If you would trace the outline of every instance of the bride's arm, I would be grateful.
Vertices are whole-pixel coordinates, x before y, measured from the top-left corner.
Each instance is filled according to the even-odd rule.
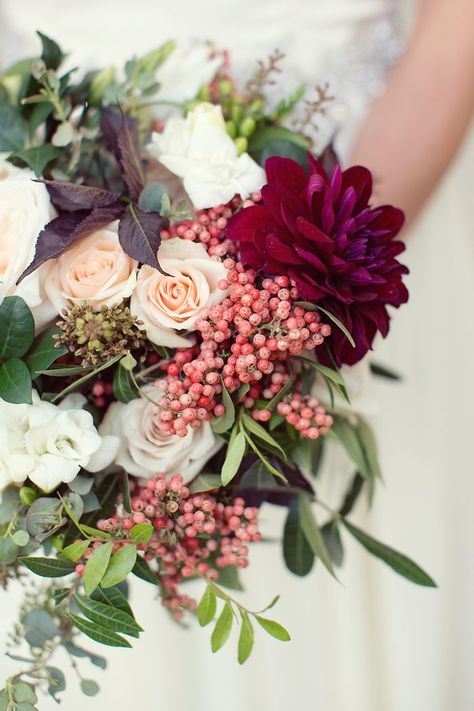
[[[401,206],[411,221],[418,214],[455,154],[469,125],[474,108],[474,0],[423,0],[420,4],[420,13],[414,35],[405,55],[389,76],[385,93],[375,103],[362,129],[354,149],[351,162],[365,164],[373,171],[378,201],[389,202]]]

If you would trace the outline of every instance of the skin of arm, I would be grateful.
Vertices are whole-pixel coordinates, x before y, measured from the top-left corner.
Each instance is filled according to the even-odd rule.
[[[396,204],[406,211],[408,223],[415,219],[454,157],[469,126],[474,110],[474,0],[424,0],[420,5],[417,25],[405,55],[389,75],[384,94],[376,100],[362,128],[353,150],[351,162],[365,165],[372,170],[374,177],[374,191],[377,202]]]

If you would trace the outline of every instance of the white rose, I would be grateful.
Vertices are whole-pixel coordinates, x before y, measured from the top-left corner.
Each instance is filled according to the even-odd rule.
[[[145,397],[133,400],[127,404],[113,403],[109,408],[99,429],[100,435],[117,435],[121,443],[116,462],[132,475],[149,478],[159,472],[170,474],[181,473],[186,483],[194,478],[202,469],[205,463],[222,446],[223,441],[214,434],[208,422],[204,422],[200,428],[195,430],[190,429],[184,438],[159,431],[158,425],[158,406],[152,403],[158,403],[163,396],[163,392],[151,385],[145,388]]]
[[[49,268],[43,279],[45,291],[56,312],[59,313],[75,304],[86,302],[98,310],[102,305],[109,306],[120,303],[130,296],[135,286],[137,262],[122,251],[118,237],[118,221],[94,232],[63,253],[60,257],[51,261]]]
[[[201,87],[211,82],[223,62],[222,56],[211,57],[209,45],[203,43],[187,42],[180,42],[157,70],[156,78],[160,85],[159,89],[156,95],[156,100],[180,104],[194,99]],[[156,115],[162,118],[167,118],[173,110],[170,106],[157,105]],[[182,68],[186,67],[185,73]]]
[[[32,261],[34,256],[37,238],[40,232],[53,216],[53,211],[47,189],[43,184],[35,182],[32,171],[15,168],[4,159],[0,159],[0,301],[4,296],[17,295],[23,298],[32,310],[41,304],[41,297],[39,275],[37,271],[28,276],[17,287],[16,283],[19,277]]]
[[[40,400],[37,394],[33,392],[33,405],[13,405],[0,400],[0,490],[9,484],[15,482],[20,483],[28,478],[45,492],[53,491],[61,482],[67,483],[73,480],[82,468],[92,472],[98,471],[111,464],[117,454],[119,443],[117,437],[101,437],[94,426],[91,414],[81,408],[85,402],[85,397],[77,395],[66,398],[60,406]]]
[[[213,260],[202,245],[178,237],[162,242],[158,254],[158,259],[164,271],[172,276],[166,276],[148,265],[142,266],[138,274],[137,285],[131,299],[130,310],[143,322],[149,339],[156,344],[168,347],[185,347],[192,344],[192,340],[180,334],[194,329],[194,325],[206,309],[222,301],[226,293],[218,287],[218,282],[226,277],[226,269],[220,261]]]
[[[25,434],[28,427],[28,414],[30,406],[22,404],[11,404],[0,399],[0,493],[8,484],[24,482],[34,467],[34,460],[27,452],[25,448]]]
[[[183,185],[195,207],[201,209],[227,203],[237,194],[244,199],[262,187],[266,179],[264,170],[246,153],[238,155],[235,143],[227,133],[221,107],[208,103],[201,103],[184,117],[174,117],[169,120],[162,133],[153,133],[149,151],[169,170],[183,179]]]

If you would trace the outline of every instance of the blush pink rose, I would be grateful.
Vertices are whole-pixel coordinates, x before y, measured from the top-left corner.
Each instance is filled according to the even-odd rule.
[[[44,278],[44,290],[57,313],[78,303],[86,302],[98,310],[102,305],[109,306],[119,303],[132,294],[136,284],[137,262],[126,254],[120,245],[117,231],[118,223],[114,222],[108,226],[92,233],[53,261]]]

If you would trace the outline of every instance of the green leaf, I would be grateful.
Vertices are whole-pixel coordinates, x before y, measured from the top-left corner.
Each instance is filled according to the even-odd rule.
[[[107,540],[111,538],[111,535],[108,533],[81,523],[80,529],[85,535],[102,538],[102,539]]]
[[[108,630],[85,618],[69,613],[69,617],[79,631],[95,641],[108,646],[117,647],[131,647],[130,642],[113,631]]]
[[[87,679],[82,679],[80,684],[81,690],[85,695],[90,697],[94,696],[98,694],[100,690],[99,686],[95,680]]]
[[[337,385],[345,386],[344,380],[341,374],[336,370],[323,365],[305,357],[299,356],[298,359],[303,361],[314,369],[321,374],[325,378]]]
[[[284,460],[286,461],[287,457],[285,451],[264,427],[257,422],[251,417],[244,412],[242,416],[242,421],[246,429],[253,434],[279,452]]]
[[[321,529],[322,536],[331,559],[334,565],[341,566],[343,562],[344,555],[344,551],[340,534],[337,522],[333,520],[324,525]]]
[[[139,396],[137,391],[132,381],[128,370],[123,367],[118,367],[115,371],[112,384],[114,397],[117,400],[124,403],[128,403]]]
[[[334,420],[331,431],[337,438],[345,448],[347,453],[356,466],[361,475],[368,481],[373,479],[371,470],[369,469],[365,455],[358,434],[357,428],[350,423],[348,419],[339,415],[334,415]]]
[[[314,563],[314,554],[306,538],[300,525],[297,501],[295,499],[290,506],[285,524],[283,542],[283,550],[285,562],[289,570],[293,573],[299,576],[306,576],[311,570]]]
[[[291,638],[288,632],[282,625],[275,621],[256,615],[256,619],[263,629],[269,634],[275,638],[281,641],[290,641]]]
[[[227,486],[232,480],[237,473],[243,458],[245,451],[245,435],[241,432],[239,432],[230,446],[228,447],[226,457],[222,467],[221,477],[222,485]]]
[[[25,123],[20,112],[16,109],[3,102],[0,106],[0,152],[6,152],[10,153],[20,150],[23,146],[25,135]]]
[[[168,193],[166,187],[160,183],[154,182],[146,185],[143,189],[140,195],[138,204],[141,209],[147,212],[162,212],[161,208],[162,204],[163,196]]]
[[[274,397],[270,401],[267,405],[268,410],[273,410],[276,406],[283,398],[290,389],[291,389],[295,379],[292,374],[288,381]]]
[[[35,704],[38,700],[37,696],[32,686],[24,682],[19,681],[15,683],[13,687],[13,695],[15,700],[18,704],[20,703]]]
[[[201,474],[196,478],[195,478],[189,486],[191,493],[199,493],[208,491],[219,488],[221,485],[221,476],[217,474]]]
[[[309,498],[306,494],[300,494],[298,498],[298,505],[300,525],[307,540],[315,556],[319,558],[328,571],[336,578],[331,559],[325,545],[324,540],[314,514]]]
[[[116,585],[124,580],[130,574],[134,567],[137,557],[137,550],[135,545],[127,544],[118,550],[112,557],[105,573],[100,583],[101,587],[106,588]]]
[[[117,588],[113,587],[105,589],[98,587],[92,595],[92,599],[122,611],[133,619],[134,619],[133,611],[132,610],[125,595]]]
[[[48,692],[52,697],[55,701],[59,703],[59,699],[57,699],[55,695],[65,690],[66,684],[64,673],[59,669],[55,667],[47,666],[46,671],[48,675],[49,686],[48,687]]]
[[[54,578],[63,577],[73,572],[76,566],[71,562],[54,558],[40,557],[21,557],[19,561],[32,572],[42,577]]]
[[[48,164],[64,153],[62,148],[48,144],[43,144],[43,145],[15,152],[12,157],[21,161],[34,171],[36,177],[40,177]]]
[[[10,487],[3,490],[0,499],[0,525],[9,524],[12,519],[20,507],[20,499],[19,490],[15,487]]]
[[[234,566],[227,566],[219,569],[219,576],[218,580],[219,586],[238,591],[243,591],[243,586],[239,578],[239,570]]]
[[[30,537],[27,531],[23,530],[18,530],[12,535],[12,539],[17,546],[21,547],[26,546],[30,539]]]
[[[216,595],[213,589],[208,585],[205,590],[203,595],[199,603],[197,610],[198,621],[201,626],[205,626],[211,622],[215,616],[217,603],[216,599]]]
[[[223,390],[222,395],[222,403],[225,408],[225,413],[222,415],[213,419],[211,423],[213,431],[217,434],[222,434],[229,431],[232,427],[235,421],[235,409],[233,401],[225,385],[222,383]]]
[[[88,559],[84,570],[83,579],[84,588],[86,595],[90,596],[100,583],[103,578],[109,564],[114,544],[111,542],[107,542],[96,548]]]
[[[33,647],[39,647],[43,646],[45,642],[52,640],[60,634],[59,627],[56,625],[52,616],[47,610],[40,608],[33,608],[22,617],[22,621],[25,626],[25,632],[24,637],[28,644]]]
[[[137,544],[144,544],[148,543],[153,535],[154,530],[152,525],[148,523],[141,524],[137,524],[130,530],[129,535],[132,541]]]
[[[56,588],[53,593],[55,603],[56,607],[58,605],[64,600],[68,597],[70,590],[67,588]]]
[[[18,554],[18,545],[9,537],[0,537],[0,565],[9,565],[15,562],[17,558]]]
[[[57,70],[65,56],[57,43],[47,36],[39,31],[36,32],[41,41],[42,45],[42,54],[41,56],[47,68]]]
[[[61,557],[65,559],[73,562],[77,562],[84,554],[88,549],[90,545],[90,540],[84,540],[73,543],[66,547],[61,551]]]
[[[342,522],[346,529],[374,556],[382,560],[400,575],[417,584],[422,586],[433,587],[438,587],[432,578],[415,563],[403,554],[376,540],[343,518]]]
[[[0,397],[10,403],[18,404],[22,403],[31,404],[32,400],[32,389],[31,376],[28,368],[23,361],[17,358],[11,358],[0,367]]]
[[[368,422],[359,416],[356,430],[366,459],[368,470],[371,474],[371,478],[376,479],[382,477],[381,470],[378,458],[377,446],[373,431]]]
[[[123,473],[123,493],[122,491],[123,504],[125,511],[130,514],[132,513],[132,507],[130,493],[130,483],[128,474],[125,470]]]
[[[52,363],[67,352],[66,346],[55,347],[57,341],[52,337],[60,332],[59,328],[53,327],[43,332],[36,340],[25,359],[34,380],[40,373],[45,371]]]
[[[275,155],[283,156],[292,158],[305,167],[307,166],[307,152],[310,148],[309,142],[300,134],[294,132],[282,126],[271,125],[273,126],[265,126],[256,130],[250,140],[248,150],[250,154],[260,165],[264,165],[266,158]]]
[[[158,585],[157,577],[145,559],[139,556],[138,556],[134,566],[132,572],[135,576],[147,582],[156,586]]]
[[[9,711],[10,704],[9,703],[9,699],[7,691],[4,689],[0,691],[0,711]]]
[[[139,634],[143,629],[135,622],[135,620],[126,613],[101,602],[87,598],[75,594],[75,601],[83,614],[92,621],[108,630],[138,638]]]
[[[211,636],[211,648],[214,653],[218,651],[226,642],[231,632],[233,620],[233,614],[231,606],[229,602],[226,602],[217,621]]]
[[[239,664],[243,664],[247,660],[251,653],[254,642],[254,634],[252,625],[248,615],[245,611],[241,610],[242,624],[238,644],[238,660]]]
[[[0,304],[0,357],[5,359],[22,356],[30,347],[33,341],[35,328],[33,317],[29,308],[23,299],[17,296],[6,296]]]

